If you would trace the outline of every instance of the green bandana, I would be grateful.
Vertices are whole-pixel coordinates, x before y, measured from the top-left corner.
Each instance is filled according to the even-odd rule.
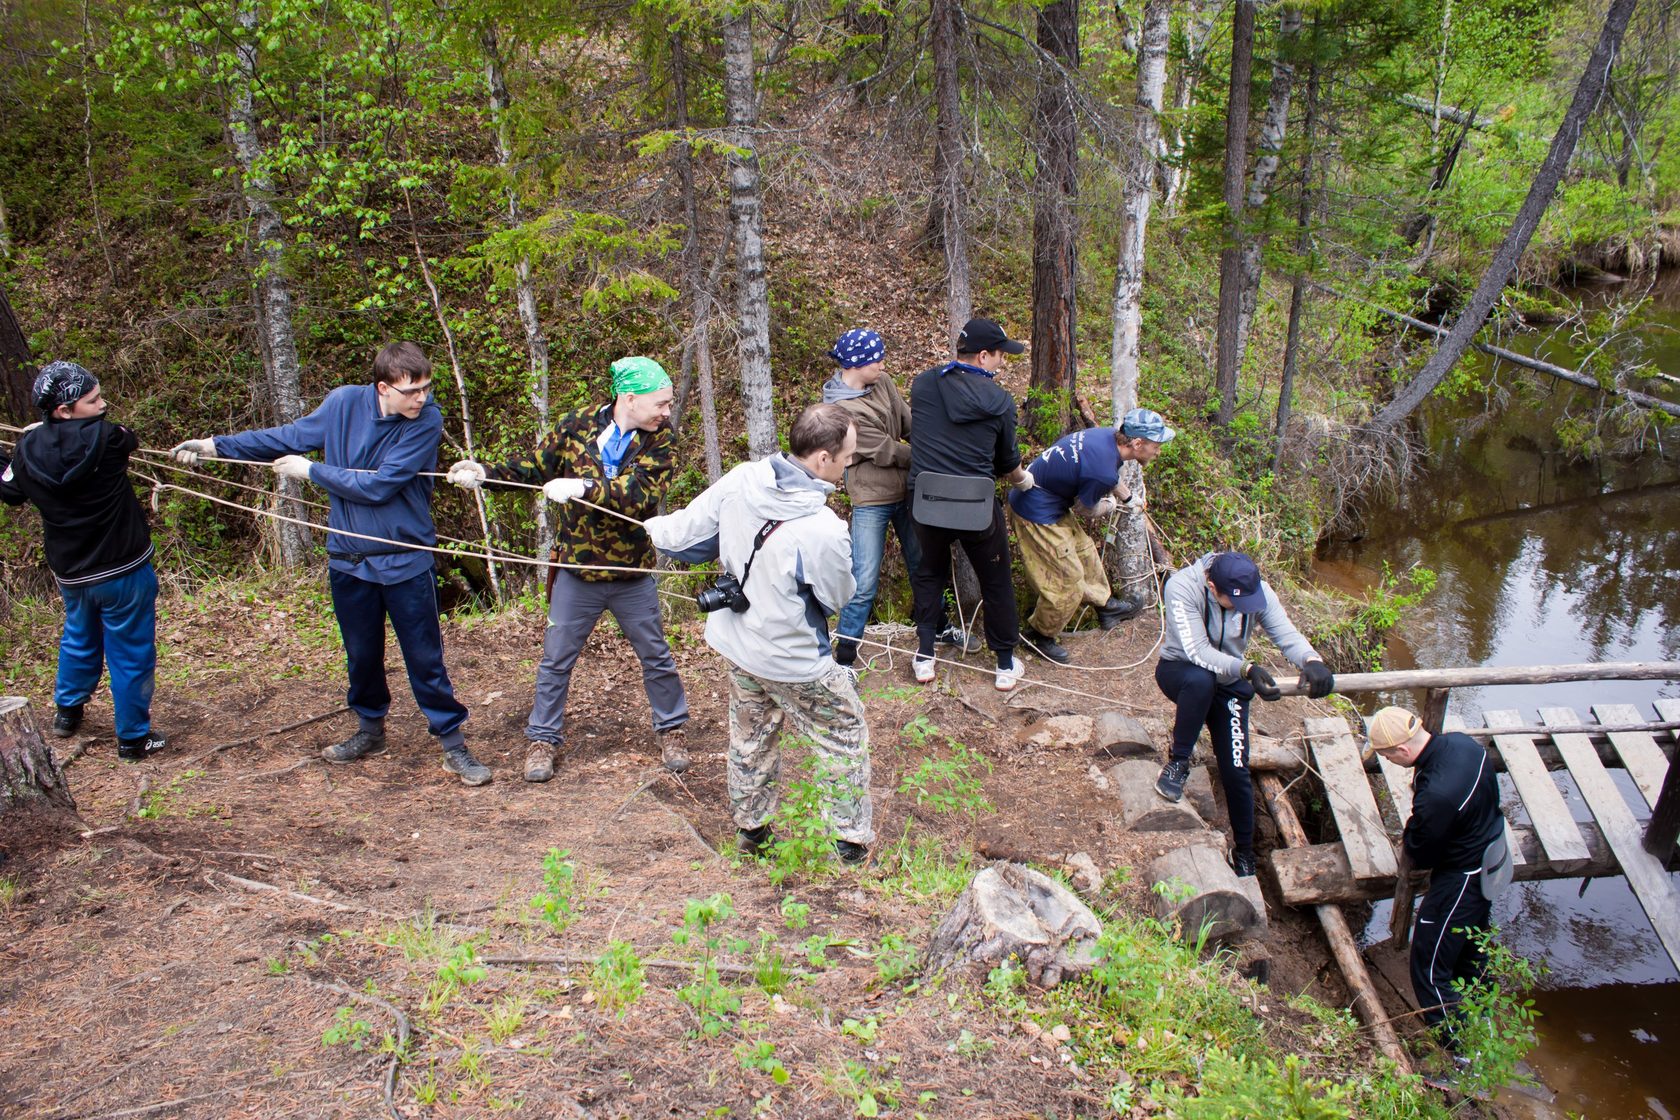
[[[647,357],[635,356],[622,358],[612,363],[613,387],[615,395],[630,393],[637,394],[651,393],[671,386],[671,379],[663,367],[657,362]]]

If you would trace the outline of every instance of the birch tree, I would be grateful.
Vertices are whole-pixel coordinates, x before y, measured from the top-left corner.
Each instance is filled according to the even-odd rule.
[[[734,229],[737,311],[739,322],[739,372],[749,453],[752,459],[764,458],[778,450],[769,349],[769,302],[764,247],[761,180],[756,145],[757,112],[750,0],[726,12],[722,23],[725,76],[725,97],[729,136],[730,212]]]
[[[1175,78],[1171,110],[1168,116],[1166,155],[1158,164],[1157,172],[1164,213],[1169,217],[1176,214],[1184,179],[1183,161],[1190,134],[1186,121],[1198,87],[1214,22],[1215,10],[1202,0],[1189,0],[1183,6],[1185,11],[1182,33],[1182,59]]]
[[[1601,31],[1571,101],[1518,213],[1471,297],[1448,334],[1420,372],[1367,424],[1366,435],[1375,439],[1390,432],[1412,414],[1460,360],[1505,287],[1557,189],[1587,123],[1603,94],[1607,74],[1613,65],[1636,0],[1611,0]]]

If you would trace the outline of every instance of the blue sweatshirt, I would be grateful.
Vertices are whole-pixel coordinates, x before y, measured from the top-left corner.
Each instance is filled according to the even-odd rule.
[[[295,422],[277,427],[215,437],[216,453],[223,457],[268,462],[288,454],[322,453],[322,460],[311,467],[309,479],[329,493],[330,501],[329,525],[334,529],[433,547],[438,539],[428,505],[434,482],[418,472],[435,470],[443,423],[440,408],[429,400],[417,418],[381,414],[375,385],[344,386],[331,392],[316,410]],[[395,584],[433,570],[434,554],[328,533],[329,568],[375,583]]]

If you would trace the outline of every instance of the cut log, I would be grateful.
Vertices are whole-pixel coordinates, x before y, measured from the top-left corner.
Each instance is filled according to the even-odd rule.
[[[1046,717],[1036,721],[1021,731],[1018,741],[1021,746],[1043,748],[1076,748],[1085,746],[1093,740],[1093,718],[1082,714],[1060,714]]]
[[[1211,944],[1244,938],[1265,938],[1269,928],[1257,878],[1238,879],[1219,849],[1199,844],[1168,851],[1152,863],[1147,874],[1152,885],[1168,884],[1154,892],[1157,915],[1165,922],[1177,922],[1181,940],[1196,941],[1204,935]]]
[[[1088,972],[1096,962],[1096,945],[1103,929],[1099,920],[1071,891],[1046,875],[1017,863],[998,863],[980,871],[933,934],[925,957],[932,972],[962,968],[983,974],[1012,958],[1019,959],[1032,983],[1047,989],[1067,978]]]
[[[29,702],[25,697],[0,697],[0,818],[26,808],[47,808],[74,812],[75,806],[58,765],[36,725]]]
[[[1214,790],[1211,766],[1194,766],[1185,785],[1184,798],[1185,802],[1194,809],[1208,827],[1213,827],[1223,819]]]
[[[1133,759],[1116,764],[1107,771],[1111,792],[1120,803],[1121,827],[1136,831],[1199,831],[1205,828],[1205,822],[1192,805],[1185,801],[1174,803],[1168,801],[1155,792],[1154,785],[1161,766],[1151,761]]]
[[[1100,753],[1115,759],[1131,758],[1154,759],[1159,757],[1149,732],[1139,721],[1128,715],[1115,711],[1106,711],[1097,716],[1092,737],[1093,744]]]
[[[1298,740],[1285,740],[1258,734],[1251,735],[1249,769],[1255,772],[1279,772],[1293,775],[1306,769],[1306,746]]]

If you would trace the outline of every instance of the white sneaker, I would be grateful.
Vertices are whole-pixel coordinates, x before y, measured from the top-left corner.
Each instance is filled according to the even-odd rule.
[[[929,684],[934,681],[937,671],[936,661],[932,658],[922,658],[918,656],[912,656],[912,670],[915,681],[919,684]]]
[[[994,686],[998,691],[1005,692],[1011,691],[1021,680],[1024,674],[1024,665],[1020,659],[1011,654],[1010,664],[1006,667],[999,667],[996,671]]]

